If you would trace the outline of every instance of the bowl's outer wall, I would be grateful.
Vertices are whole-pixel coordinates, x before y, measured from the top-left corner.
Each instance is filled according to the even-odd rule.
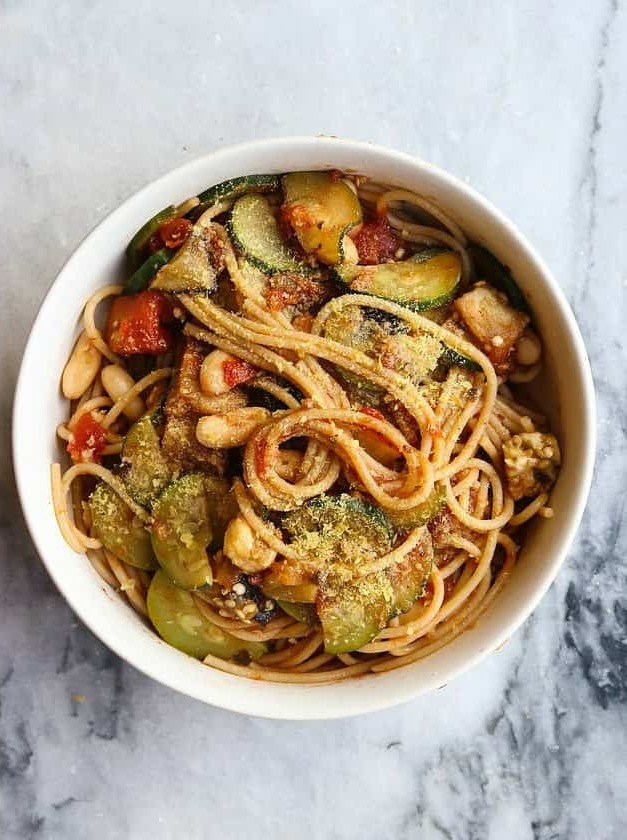
[[[30,532],[55,583],[79,616],[102,641],[144,673],[190,696],[232,710],[262,716],[297,719],[339,717],[387,707],[443,685],[502,644],[530,613],[555,577],[583,512],[591,478],[594,453],[594,400],[592,381],[583,343],[571,311],[547,269],[516,229],[483,198],[445,172],[412,157],[363,143],[326,138],[284,138],[227,148],[192,162],[150,184],[117,209],[86,238],[59,274],[40,310],[24,355],[14,406],[14,459],[19,492]],[[394,672],[322,686],[296,686],[246,680],[207,668],[163,643],[81,557],[77,557],[64,542],[57,527],[49,489],[49,465],[62,454],[53,430],[66,416],[66,405],[59,394],[58,379],[76,336],[83,302],[96,288],[120,278],[123,250],[136,228],[163,206],[179,201],[229,177],[257,172],[276,172],[336,168],[363,173],[377,180],[402,186],[434,199],[460,223],[469,237],[487,244],[511,269],[531,302],[548,361],[546,398],[552,420],[557,424],[563,448],[563,468],[551,500],[556,515],[532,529],[511,580],[476,626],[430,657]]]

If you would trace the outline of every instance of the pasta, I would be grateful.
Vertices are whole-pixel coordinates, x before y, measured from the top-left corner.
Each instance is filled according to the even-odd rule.
[[[321,683],[401,667],[439,650],[479,618],[508,580],[530,519],[551,516],[550,493],[559,471],[560,449],[545,420],[515,389],[536,377],[542,365],[542,346],[525,299],[508,270],[484,249],[468,240],[461,227],[433,202],[408,191],[337,172],[245,176],[221,184],[150,219],[128,246],[129,275],[124,284],[101,287],[83,306],[83,329],[63,374],[62,387],[69,401],[68,420],[56,430],[73,463],[67,470],[52,464],[51,482],[54,507],[63,537],[172,645],[215,668],[249,678],[295,683]],[[98,310],[109,307],[103,329]]]

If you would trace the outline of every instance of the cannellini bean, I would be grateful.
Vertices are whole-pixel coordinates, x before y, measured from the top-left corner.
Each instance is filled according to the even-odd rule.
[[[344,262],[351,264],[357,264],[359,261],[359,257],[356,245],[348,235],[344,235],[342,242],[342,248],[344,256]]]
[[[275,552],[257,536],[243,516],[240,514],[229,523],[225,534],[223,548],[224,553],[231,562],[247,573],[255,573],[268,568],[274,561],[277,556]]]
[[[206,394],[212,396],[217,396],[226,393],[232,389],[227,383],[224,376],[224,363],[235,359],[233,356],[220,350],[214,350],[206,356],[201,366],[200,373],[200,386],[202,391]]]
[[[258,407],[247,407],[231,411],[228,415],[211,415],[202,417],[198,420],[196,428],[196,437],[201,444],[210,448],[229,448],[243,445],[257,428],[264,423],[270,414],[268,410]]]
[[[78,339],[63,372],[62,379],[62,392],[67,399],[78,399],[92,384],[100,368],[102,358],[101,354],[84,331]]]
[[[129,389],[135,385],[135,381],[125,369],[118,365],[106,365],[101,372],[101,377],[102,383],[106,391],[115,403],[125,395]],[[144,403],[141,397],[135,396],[123,409],[124,415],[131,421],[137,420],[145,411]]]
[[[518,363],[524,366],[528,366],[536,364],[540,358],[542,350],[540,340],[536,334],[531,329],[526,329],[516,344],[516,356]]]

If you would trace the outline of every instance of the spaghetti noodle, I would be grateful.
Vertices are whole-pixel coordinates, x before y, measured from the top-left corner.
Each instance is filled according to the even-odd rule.
[[[67,421],[56,430],[75,463],[67,471],[52,465],[52,495],[60,530],[71,548],[88,556],[95,570],[174,646],[223,671],[252,678],[294,683],[320,683],[406,666],[448,644],[483,613],[505,583],[517,559],[525,525],[535,516],[550,517],[549,494],[559,469],[559,446],[543,416],[521,403],[511,388],[535,378],[541,366],[540,345],[523,298],[511,275],[491,255],[493,274],[458,224],[437,205],[411,192],[332,172],[236,178],[150,220],[128,246],[131,275],[125,284],[100,288],[84,305],[82,342],[67,366],[62,385],[71,395]],[[98,306],[110,304],[105,328],[99,327]],[[126,416],[138,400],[143,415],[134,423]],[[526,339],[525,365],[517,361],[516,346]],[[98,352],[85,356],[85,342]]]

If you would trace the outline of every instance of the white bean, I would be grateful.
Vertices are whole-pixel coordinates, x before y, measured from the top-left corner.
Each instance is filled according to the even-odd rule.
[[[125,369],[118,365],[107,365],[102,369],[101,376],[102,384],[114,403],[120,399],[135,385],[135,381]],[[123,413],[129,420],[134,421],[138,419],[145,411],[144,403],[141,397],[136,396],[123,408]]]
[[[535,364],[539,361],[542,351],[540,339],[532,330],[526,329],[516,344],[516,355],[518,363],[524,366],[530,366]]]
[[[220,350],[214,350],[206,356],[201,366],[200,373],[200,386],[202,391],[206,394],[212,396],[217,396],[229,392],[231,388],[226,381],[224,375],[224,363],[235,359],[235,357]]]
[[[101,354],[84,331],[78,339],[63,372],[62,379],[62,392],[67,399],[78,399],[92,384],[100,368],[102,358]]]
[[[243,516],[240,514],[229,523],[225,534],[223,548],[224,553],[234,564],[247,573],[255,573],[268,568],[274,562],[277,553],[269,547],[257,536]]]
[[[243,445],[253,433],[257,427],[264,423],[269,415],[269,411],[260,407],[247,407],[231,411],[228,415],[210,415],[201,417],[197,422],[196,431],[197,440],[203,445],[210,448],[229,448]]]

